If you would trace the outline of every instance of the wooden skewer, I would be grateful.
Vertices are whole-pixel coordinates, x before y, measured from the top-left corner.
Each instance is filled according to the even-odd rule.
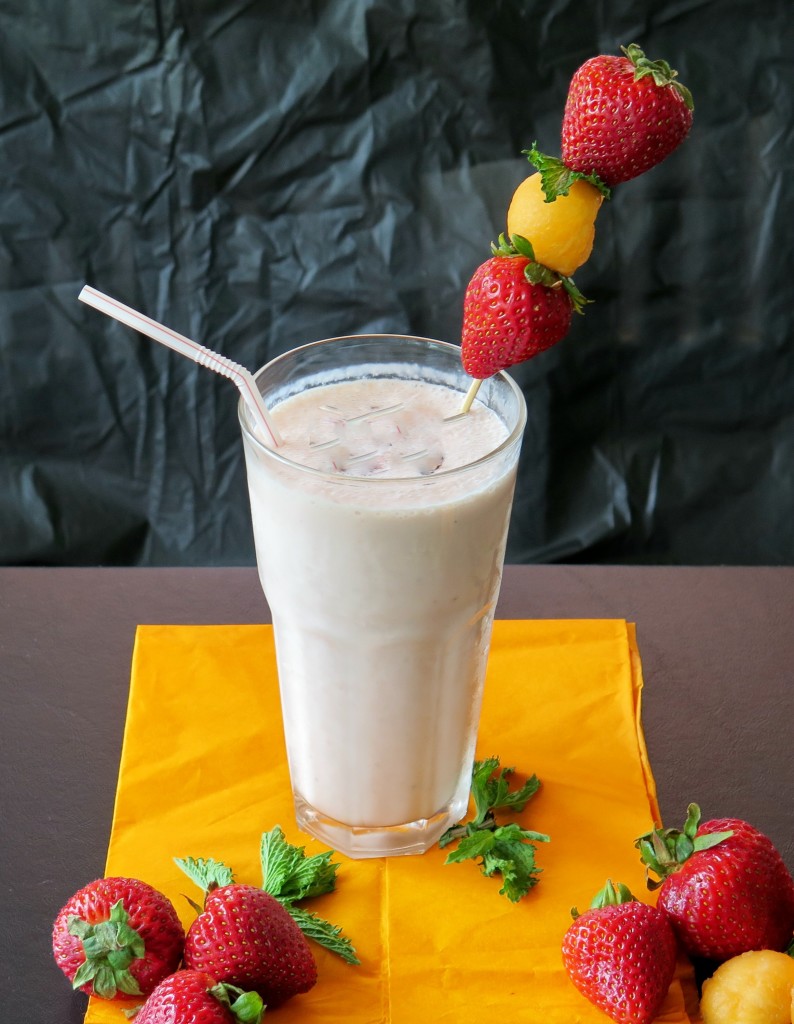
[[[482,383],[482,380],[475,378],[469,388],[462,404],[460,414],[466,414],[470,409]]]

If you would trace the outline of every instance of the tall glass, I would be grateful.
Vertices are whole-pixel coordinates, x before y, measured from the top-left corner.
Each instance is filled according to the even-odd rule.
[[[259,574],[273,619],[284,730],[297,820],[301,828],[350,857],[422,853],[466,812],[485,672],[526,410],[521,392],[509,376],[501,373],[483,383],[477,399],[499,416],[506,437],[482,457],[458,468],[400,479],[327,472],[302,465],[269,446],[257,435],[244,403],[239,405]],[[278,423],[278,405],[298,393],[360,378],[423,381],[452,389],[457,410],[471,382],[461,368],[459,347],[435,341],[389,334],[331,339],[300,347],[273,360],[256,374],[257,385]]]

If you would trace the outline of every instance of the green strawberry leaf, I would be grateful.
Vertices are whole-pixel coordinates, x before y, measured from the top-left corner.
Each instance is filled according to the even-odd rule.
[[[685,833],[681,833],[676,837],[675,844],[675,858],[678,863],[682,863],[689,858],[694,851],[694,842]]]
[[[113,999],[118,991],[118,986],[116,976],[112,969],[107,964],[99,964],[94,975],[92,983],[93,991],[98,997],[105,999]],[[140,989],[136,992],[132,992],[129,994],[140,994]]]
[[[221,1005],[229,1010],[239,1024],[260,1024],[264,1014],[265,1006],[261,996],[256,992],[244,990],[228,983],[218,983],[208,991]]]
[[[609,878],[603,888],[596,893],[590,904],[590,909],[599,909],[608,906],[615,906],[630,902],[637,902],[631,891],[625,884],[620,882],[615,885]]]
[[[72,984],[75,989],[80,988],[87,983],[92,982],[97,972],[99,966],[96,962],[85,960],[78,968],[73,978]]]
[[[734,834],[733,830],[726,830],[726,831],[704,834],[696,837],[693,843],[693,852],[698,852],[715,847],[720,843]]]
[[[694,803],[689,803],[687,810],[687,817],[683,829],[683,833],[694,841],[701,818],[701,811],[698,805]]]
[[[115,972],[115,979],[118,990],[128,995],[141,995],[141,989],[135,977],[128,971]]]
[[[232,870],[222,862],[211,859],[186,857],[188,858],[173,858],[175,863],[203,892],[205,896],[214,889],[219,888],[234,882],[234,878]],[[189,900],[194,907],[197,905]]]
[[[541,185],[546,197],[545,202],[549,203],[553,202],[560,196],[567,196],[573,183],[578,180],[586,181],[598,189],[607,200],[611,197],[611,190],[596,173],[587,174],[570,169],[558,158],[541,153],[537,148],[537,144],[533,141],[532,148],[521,151],[536,169],[541,177]]]
[[[561,279],[557,273],[549,268],[539,263],[529,262],[524,270],[524,275],[530,284],[541,285],[548,287],[555,287],[559,286]]]
[[[261,997],[257,992],[245,992],[234,1000],[230,1007],[232,1013],[240,1024],[258,1024],[262,1019],[264,1014],[265,1006]]]
[[[581,293],[571,277],[561,277],[562,285],[565,289],[570,299],[575,313],[583,315],[583,307],[588,304],[591,304],[593,300],[588,299]]]
[[[523,236],[516,234],[510,236],[510,240],[515,251],[519,254],[526,257],[536,263],[534,249],[530,241]],[[500,236],[502,239],[504,236]]]

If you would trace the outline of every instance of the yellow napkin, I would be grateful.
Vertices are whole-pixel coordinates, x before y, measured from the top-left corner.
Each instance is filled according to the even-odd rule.
[[[644,874],[632,841],[660,819],[640,721],[641,668],[632,625],[620,620],[496,621],[479,735],[478,756],[499,755],[502,764],[541,778],[542,788],[521,816],[525,826],[551,835],[551,843],[538,846],[541,882],[516,906],[498,894],[499,880],[483,878],[474,862],[444,866],[445,851],[434,849],[423,856],[355,861],[339,855],[338,892],[312,902],[312,909],[342,927],[355,944],[363,964],[354,968],[315,946],[320,980],[311,992],[293,999],[271,1014],[278,1024],[412,1024],[424,1020],[447,1024],[476,1019],[508,1019],[517,1024],[603,1024],[608,1019],[577,993],[562,969],[559,947],[574,904],[582,910],[608,877],[623,882],[645,899]],[[181,894],[199,894],[172,862],[174,856],[214,857],[233,867],[238,881],[259,885],[259,834],[280,823],[289,841],[316,852],[324,847],[299,832],[294,822],[282,733],[272,633],[268,626],[141,626],[136,637],[128,712],[106,874],[139,876],[169,895],[188,926],[195,915]],[[682,963],[659,1020],[671,1024],[696,1020],[696,996],[691,971]],[[91,999],[87,1024],[120,1024],[125,1020],[118,1005]]]

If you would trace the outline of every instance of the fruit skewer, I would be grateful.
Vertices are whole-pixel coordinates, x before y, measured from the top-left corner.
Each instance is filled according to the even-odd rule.
[[[492,257],[476,269],[464,296],[461,356],[464,369],[473,379],[460,411],[469,411],[482,381],[503,369],[528,360],[566,336],[574,312],[581,313],[586,302],[570,276],[590,257],[594,242],[596,216],[614,186],[644,173],[670,155],[685,139],[693,121],[693,98],[666,61],[650,61],[636,44],[621,48],[624,56],[599,55],[585,62],[571,78],[562,123],[561,140],[562,160],[539,153],[535,145],[525,153],[536,170],[515,191],[507,212],[507,232],[492,249]]]

